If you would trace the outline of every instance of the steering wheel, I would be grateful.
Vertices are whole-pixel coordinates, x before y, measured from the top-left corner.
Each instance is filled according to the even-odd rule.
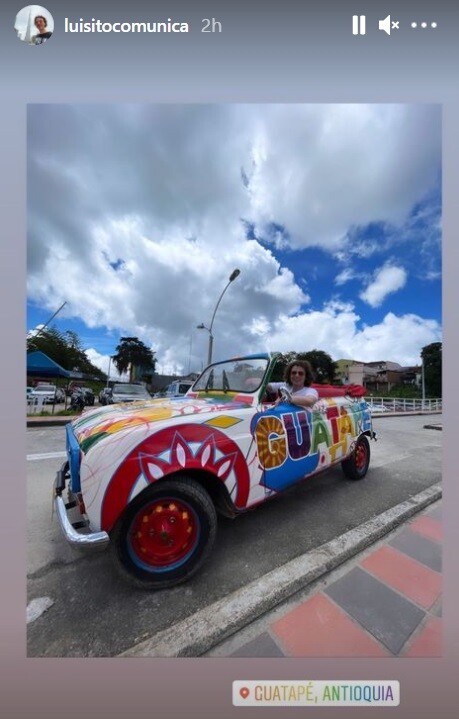
[[[292,395],[290,391],[288,389],[284,388],[280,388],[279,392],[280,392],[281,397],[282,401],[288,403],[292,403]]]

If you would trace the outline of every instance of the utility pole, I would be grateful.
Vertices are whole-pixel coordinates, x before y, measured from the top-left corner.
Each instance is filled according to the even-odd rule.
[[[424,410],[425,404],[425,375],[424,362],[424,358],[421,354],[421,359],[422,363],[421,368],[421,375],[422,395],[422,410]]]

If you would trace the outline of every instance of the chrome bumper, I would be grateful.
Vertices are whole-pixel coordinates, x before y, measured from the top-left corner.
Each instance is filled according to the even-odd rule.
[[[61,469],[57,472],[54,484],[54,507],[63,533],[69,544],[75,548],[82,550],[100,550],[104,549],[108,546],[110,539],[108,534],[104,531],[89,533],[80,533],[72,524],[68,517],[66,505],[62,496],[68,474],[68,462],[65,462]]]

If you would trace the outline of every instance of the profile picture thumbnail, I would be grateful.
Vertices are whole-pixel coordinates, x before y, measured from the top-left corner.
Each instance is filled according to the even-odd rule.
[[[14,26],[18,37],[22,41],[31,45],[40,45],[46,42],[50,38],[53,33],[54,27],[54,21],[50,12],[44,7],[37,5],[30,5],[21,9],[17,14]]]

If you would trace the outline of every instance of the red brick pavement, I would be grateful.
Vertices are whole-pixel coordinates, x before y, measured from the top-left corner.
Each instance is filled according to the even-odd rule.
[[[344,657],[432,657],[441,656],[442,636],[441,600],[442,592],[441,557],[441,540],[442,536],[441,505],[428,508],[419,516],[411,520],[400,530],[350,564],[349,569],[336,580],[325,584],[322,589],[287,611],[279,619],[279,613],[260,635],[232,653],[232,656]]]

